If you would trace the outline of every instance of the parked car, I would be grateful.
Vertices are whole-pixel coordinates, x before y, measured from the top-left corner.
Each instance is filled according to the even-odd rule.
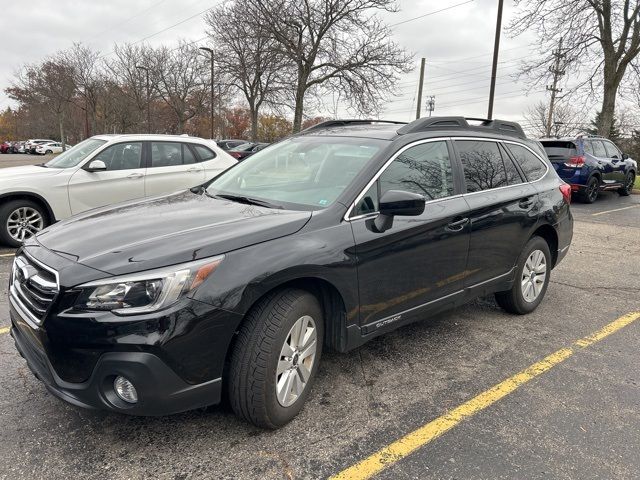
[[[221,140],[215,143],[222,149],[226,151],[228,151],[247,142],[246,140],[232,139],[224,139],[226,140]]]
[[[229,155],[230,155],[240,161],[263,149],[270,144],[266,143],[258,143],[248,142],[232,149],[228,151]]]
[[[17,146],[17,153],[26,153],[26,142],[19,142]]]
[[[49,143],[45,143],[37,145],[36,148],[35,153],[43,155],[45,154],[62,153],[63,151],[63,147],[62,143],[58,142],[53,142]],[[68,149],[72,147],[72,145],[65,145],[65,148]]]
[[[167,135],[100,135],[89,138],[44,164],[0,169],[0,242],[12,246],[17,246],[51,223],[90,209],[128,200],[153,196],[199,185],[238,162],[211,142],[199,138]]]
[[[614,190],[623,196],[629,195],[632,191],[637,173],[637,162],[626,155],[611,141],[605,138],[593,136],[578,136],[556,139],[542,139],[541,141],[553,166],[560,177],[569,184],[580,200],[586,203],[592,203],[597,199],[599,192],[606,190]]]
[[[11,143],[5,141],[1,143],[0,144],[0,153],[5,154],[10,153],[11,145]]]
[[[25,148],[25,152],[31,154],[35,154],[36,152],[36,147],[41,144],[48,143],[52,143],[56,141],[49,139],[29,139],[26,143]]]
[[[259,426],[273,429],[284,425],[298,413],[308,397],[325,346],[344,353],[379,335],[492,292],[503,309],[516,314],[528,314],[540,304],[548,287],[551,271],[566,255],[572,238],[570,191],[532,141],[528,140],[518,124],[496,120],[472,126],[462,117],[431,117],[404,124],[393,122],[325,122],[257,153],[199,188],[89,211],[56,224],[29,239],[16,255],[10,281],[11,331],[20,352],[51,393],[73,404],[135,415],[164,415],[218,403],[225,391],[236,414]]]

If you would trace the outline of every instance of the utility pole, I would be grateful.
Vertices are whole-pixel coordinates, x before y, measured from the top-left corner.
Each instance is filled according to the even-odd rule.
[[[555,106],[556,94],[563,90],[557,87],[559,78],[566,72],[561,67],[561,60],[566,56],[562,51],[563,38],[560,37],[558,49],[552,52],[555,59],[554,66],[548,68],[553,75],[552,85],[545,88],[551,92],[551,95],[545,132],[545,137],[550,137],[551,133],[554,109]],[[557,134],[557,127],[556,132]]]
[[[421,61],[420,75],[418,92],[417,103],[416,115],[416,119],[419,119],[421,114],[421,107],[423,87],[425,67],[426,58],[422,58]]]
[[[87,90],[85,85],[84,94],[85,101],[84,110],[84,133],[85,139],[90,137],[90,133],[89,125],[88,108],[88,103]],[[63,151],[67,150],[66,149],[66,144],[63,143]]]
[[[432,113],[435,109],[435,96],[433,95],[431,95],[427,98],[429,98],[426,104],[427,111],[429,112],[429,117],[433,116],[432,115]]]
[[[494,47],[492,67],[488,112],[487,117],[491,121],[493,114],[493,108],[495,92],[495,88],[499,48],[501,31],[501,27],[503,7],[503,0],[499,0],[498,7]]]
[[[212,49],[208,47],[199,47],[199,49],[210,53],[210,74],[211,78],[210,83],[210,122],[211,124],[210,129],[210,137],[213,141],[215,139],[214,132],[214,53]]]
[[[220,125],[219,130],[221,139],[225,137],[225,121],[222,115],[222,86],[220,83],[218,86],[218,116]]]
[[[151,133],[151,126],[150,103],[150,91],[149,70],[147,67],[141,66],[136,65],[135,68],[141,70],[145,71],[146,79],[146,88],[147,118],[147,133]]]

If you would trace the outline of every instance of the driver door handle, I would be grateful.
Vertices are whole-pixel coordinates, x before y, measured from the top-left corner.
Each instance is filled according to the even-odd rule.
[[[461,218],[457,217],[458,219],[448,224],[446,227],[447,230],[457,232],[457,231],[461,231],[469,221],[468,217]]]
[[[125,178],[132,179],[138,179],[143,177],[145,175],[141,173],[133,173],[129,175]]]

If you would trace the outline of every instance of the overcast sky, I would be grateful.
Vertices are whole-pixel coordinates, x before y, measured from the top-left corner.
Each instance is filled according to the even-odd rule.
[[[108,0],[102,1],[58,0],[2,0],[3,25],[0,29],[0,44],[3,50],[0,65],[0,109],[12,104],[4,94],[4,89],[10,85],[15,72],[22,64],[37,62],[47,55],[69,47],[75,42],[82,42],[106,54],[110,53],[114,43],[135,42],[154,34],[145,41],[152,45],[176,43],[179,38],[197,40],[204,37],[204,25],[200,12],[220,2],[215,0]],[[427,58],[426,77],[423,101],[429,95],[435,95],[435,115],[486,116],[497,5],[498,0],[474,0],[465,4],[393,27],[394,40],[415,55],[417,68],[421,57]],[[521,120],[526,109],[538,100],[548,98],[544,92],[527,94],[523,84],[517,83],[510,75],[517,71],[520,59],[535,56],[535,39],[531,37],[508,38],[503,32],[497,82],[494,116],[507,119]],[[379,117],[400,120],[409,120],[415,116],[418,73],[417,69],[402,79],[397,86],[399,95],[390,101]],[[390,25],[462,3],[466,0],[399,0],[399,13],[383,15]],[[507,25],[515,9],[512,0],[506,0],[503,25]],[[342,108],[339,113],[347,115]]]

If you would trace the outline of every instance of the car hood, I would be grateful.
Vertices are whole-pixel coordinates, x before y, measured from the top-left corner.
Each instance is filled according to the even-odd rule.
[[[19,178],[33,179],[36,176],[52,176],[61,173],[65,169],[53,168],[49,168],[36,165],[28,165],[24,166],[10,167],[0,169],[0,185],[5,180]]]
[[[311,212],[274,209],[234,202],[187,191],[164,196],[97,209],[70,218],[45,229],[37,235],[36,240],[47,249],[84,265],[114,275],[146,270],[209,257],[295,233],[307,223],[311,216]]]

